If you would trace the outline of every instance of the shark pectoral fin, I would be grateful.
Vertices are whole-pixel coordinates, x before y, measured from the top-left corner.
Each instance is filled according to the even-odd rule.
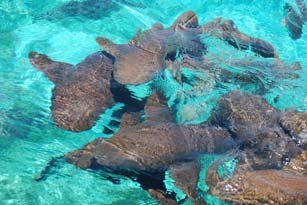
[[[145,122],[149,122],[150,123],[155,122],[160,123],[175,122],[175,119],[172,112],[170,108],[168,107],[166,98],[160,93],[154,93],[148,98],[144,108],[146,116]]]
[[[61,62],[54,61],[47,56],[48,55],[38,53],[36,52],[30,52],[29,55],[29,59],[31,64],[39,70],[43,72],[48,78],[50,80],[56,84],[63,81],[73,70],[74,66],[70,64]]]
[[[187,11],[178,17],[173,24],[172,26],[175,30],[178,26],[181,26],[185,28],[195,28],[199,26],[198,18],[195,13],[196,12],[191,11]]]
[[[174,181],[176,186],[182,190],[194,204],[200,205],[201,204],[205,204],[205,202],[199,196],[197,188],[201,169],[201,164],[199,160],[197,159],[193,159],[195,160],[175,164],[170,166],[171,177],[172,177]]]
[[[115,56],[117,48],[117,44],[116,44],[109,39],[102,37],[97,37],[96,40],[97,43],[109,53],[114,56]]]

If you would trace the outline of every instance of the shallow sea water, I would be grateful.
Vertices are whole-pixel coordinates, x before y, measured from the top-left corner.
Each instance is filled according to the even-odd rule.
[[[142,8],[116,3],[97,19],[84,16],[66,16],[49,20],[42,15],[55,10],[69,0],[44,1],[40,0],[0,0],[0,162],[0,205],[58,204],[157,204],[154,200],[133,181],[121,177],[120,185],[115,185],[95,173],[81,170],[67,164],[60,165],[47,180],[37,183],[34,179],[52,157],[56,157],[78,148],[98,137],[103,137],[102,128],[110,118],[111,109],[102,115],[100,121],[91,130],[79,133],[69,132],[56,127],[52,121],[50,107],[51,90],[53,85],[45,76],[30,65],[27,55],[32,50],[47,54],[54,59],[74,64],[79,62],[88,55],[100,49],[94,38],[102,35],[118,43],[126,43],[138,29],[149,29],[157,20],[167,27],[184,11],[193,10],[197,13],[201,24],[220,16],[234,20],[240,30],[250,35],[264,39],[272,43],[278,51],[282,61],[288,63],[301,62],[303,69],[294,72],[300,76],[296,79],[287,79],[278,77],[279,70],[259,70],[263,75],[261,81],[269,88],[263,95],[272,105],[279,109],[292,108],[307,112],[307,25],[304,26],[302,38],[294,42],[288,35],[286,29],[282,24],[282,19],[284,0],[172,0],[168,1],[156,0],[126,1],[142,3]],[[253,92],[253,86],[240,87],[230,83],[218,87],[208,73],[196,73],[186,69],[186,75],[200,75],[204,77],[203,86],[192,88],[185,84],[183,90],[178,89],[178,84],[169,78],[166,70],[166,78],[157,78],[153,82],[165,89],[170,97],[170,107],[177,100],[177,119],[179,123],[197,123],[205,120],[220,95],[234,89],[240,89]],[[227,59],[242,59],[253,54],[238,52],[221,43],[204,39],[210,45],[209,50],[214,57],[224,51]],[[137,96],[142,97],[148,93],[147,86],[129,87]],[[203,160],[203,178],[206,169],[217,156],[206,155]],[[208,195],[208,204],[223,204]],[[200,180],[199,187],[206,191],[206,185]],[[242,68],[230,67],[227,69],[239,72]],[[255,68],[243,68],[248,69],[255,72]]]

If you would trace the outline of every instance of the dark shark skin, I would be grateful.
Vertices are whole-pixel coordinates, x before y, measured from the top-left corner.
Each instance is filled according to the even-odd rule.
[[[298,6],[299,12],[298,14],[295,9],[289,3],[285,3],[284,8],[284,15],[285,25],[291,38],[294,40],[300,39],[303,33],[302,28],[303,30],[303,26],[307,20],[307,10],[306,5],[304,2],[304,0],[295,0],[297,8]]]
[[[154,196],[158,197],[157,190],[166,191],[164,185],[155,188],[155,184],[163,184],[165,170],[170,170],[178,186],[194,201],[199,201],[197,191],[198,171],[190,172],[190,167],[198,167],[197,156],[202,153],[222,153],[234,147],[234,142],[230,134],[222,128],[218,127],[204,125],[192,126],[181,126],[174,123],[172,114],[161,97],[155,94],[149,98],[145,108],[147,119],[143,122],[138,121],[138,116],[125,113],[123,119],[121,129],[111,139],[98,139],[90,143],[81,149],[70,153],[64,157],[67,161],[81,168],[102,169],[110,172],[129,176],[136,175],[138,181],[144,189],[148,190]],[[168,196],[164,193],[164,197],[162,201]],[[150,183],[151,180],[158,183]]]
[[[46,75],[55,85],[52,92],[52,106],[51,108],[54,121],[59,127],[73,131],[82,131],[91,128],[95,123],[101,113],[107,108],[114,104],[113,96],[111,90],[110,90],[113,67],[113,60],[104,52],[97,52],[87,57],[79,64],[75,65],[54,61],[43,54],[39,54],[35,52],[30,52],[29,57],[31,64]]]
[[[135,3],[135,4],[126,0],[91,0],[79,1],[73,0],[66,3],[59,7],[49,11],[46,13],[39,16],[38,19],[44,19],[52,21],[53,20],[63,19],[69,17],[78,17],[78,18],[82,17],[90,19],[97,20],[101,19],[110,15],[111,13],[119,11],[120,9],[119,3],[130,6],[135,7],[144,8],[144,6],[140,3]]]

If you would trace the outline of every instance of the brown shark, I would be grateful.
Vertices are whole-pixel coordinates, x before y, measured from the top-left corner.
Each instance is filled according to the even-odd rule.
[[[30,63],[45,74],[55,85],[52,92],[52,113],[55,123],[62,128],[73,131],[82,131],[91,128],[95,123],[101,113],[107,108],[114,104],[113,96],[111,90],[111,82],[113,67],[114,67],[112,58],[104,52],[97,52],[87,57],[80,63],[76,65],[55,61],[49,58],[48,56],[34,52],[29,53]]]
[[[110,172],[130,176],[134,175],[143,188],[147,190],[162,203],[169,200],[163,183],[164,177],[164,171],[170,170],[177,186],[183,190],[192,201],[199,203],[202,201],[197,194],[197,185],[200,168],[198,160],[198,155],[204,153],[222,153],[234,147],[234,142],[230,134],[222,128],[206,125],[182,126],[175,123],[171,111],[167,108],[165,100],[159,94],[154,94],[149,98],[145,108],[146,118],[142,123],[136,114],[130,114],[126,113],[123,118],[120,130],[111,139],[104,139],[100,138],[90,143],[81,149],[70,153],[65,156],[67,161],[83,169],[89,168],[106,170]]]

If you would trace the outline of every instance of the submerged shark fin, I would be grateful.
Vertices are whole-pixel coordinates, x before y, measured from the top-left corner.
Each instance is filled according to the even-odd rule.
[[[175,164],[170,167],[171,176],[174,181],[175,185],[183,191],[193,203],[198,204],[205,204],[199,196],[197,187],[198,185],[199,177],[201,169],[201,165],[200,160],[196,159],[190,161],[184,162],[183,162]]]
[[[54,61],[44,54],[40,54],[36,52],[30,52],[29,55],[29,59],[31,64],[44,73],[48,78],[50,80],[56,84],[62,82],[73,70],[74,66],[70,64],[61,62]]]
[[[154,93],[148,98],[144,109],[145,111],[146,116],[145,121],[148,122],[166,123],[167,122],[175,122],[175,119],[171,110],[167,105],[167,100],[162,94],[158,93]]]
[[[178,17],[175,21],[172,26],[174,29],[178,27],[179,26],[186,28],[195,28],[199,26],[198,18],[195,13],[196,12],[191,11],[187,11]]]

